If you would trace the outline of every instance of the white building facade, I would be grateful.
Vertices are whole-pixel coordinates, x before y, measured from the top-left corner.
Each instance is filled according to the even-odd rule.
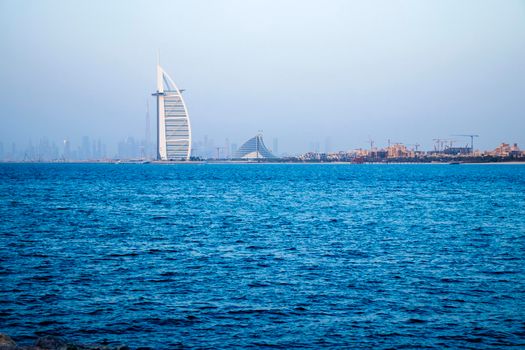
[[[153,95],[157,97],[157,160],[189,160],[191,153],[191,127],[188,112],[182,96],[181,92],[173,81],[160,65],[157,65],[157,91]]]

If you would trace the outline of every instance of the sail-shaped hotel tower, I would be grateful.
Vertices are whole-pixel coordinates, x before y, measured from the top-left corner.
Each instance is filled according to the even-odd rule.
[[[189,160],[191,152],[191,127],[187,109],[182,96],[181,92],[173,81],[160,65],[157,63],[157,91],[152,95],[157,97],[157,160]]]

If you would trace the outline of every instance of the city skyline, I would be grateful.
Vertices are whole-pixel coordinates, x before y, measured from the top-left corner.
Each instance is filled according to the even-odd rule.
[[[1,43],[4,64],[0,68],[0,101],[3,106],[0,139],[4,144],[34,142],[45,136],[52,140],[79,139],[84,135],[97,135],[110,147],[128,136],[143,138],[146,100],[153,106],[154,99],[148,96],[155,85],[152,69],[157,49],[161,49],[163,65],[177,80],[191,109],[194,139],[234,140],[238,143],[259,130],[280,141],[279,148],[285,153],[301,153],[307,148],[335,150],[364,147],[368,138],[418,144],[427,149],[433,146],[433,139],[456,134],[481,134],[479,148],[488,149],[502,142],[525,144],[522,92],[525,88],[525,71],[521,62],[525,61],[525,5],[518,1],[499,2],[405,1],[402,6],[380,1],[381,6],[359,2],[332,1],[321,7],[314,2],[255,3],[249,6],[239,2],[219,2],[203,6],[198,3],[165,3],[160,15],[144,2],[135,4],[93,2],[88,5],[74,5],[59,1],[24,5],[24,1],[0,3]],[[171,29],[168,19],[175,13],[184,13],[178,26],[182,34],[168,38],[156,34]],[[114,98],[117,92],[127,98]],[[295,26],[287,25],[293,17]]]
[[[130,136],[117,141],[114,145],[108,144],[100,138],[85,135],[79,139],[52,140],[47,137],[43,137],[38,140],[20,144],[0,142],[0,161],[71,161],[152,160],[156,159],[156,145],[146,138],[137,138]],[[306,159],[310,157],[317,158],[324,154],[328,155],[345,154],[354,157],[369,157],[371,153],[375,159],[380,152],[385,154],[394,153],[406,157],[412,157],[416,154],[424,155],[429,154],[437,154],[450,155],[459,154],[468,155],[474,152],[478,154],[497,154],[499,149],[503,147],[520,150],[518,143],[511,140],[505,140],[488,148],[471,147],[471,143],[466,139],[461,144],[451,138],[433,139],[434,146],[426,149],[417,143],[403,143],[386,140],[380,143],[370,139],[360,147],[353,148],[331,149],[329,139],[325,140],[324,150],[318,142],[310,142],[301,152],[294,153],[282,151],[278,150],[279,138],[272,138],[272,148],[268,147],[267,151],[285,159],[289,158]],[[193,141],[191,157],[195,159],[235,159],[236,152],[243,143],[227,138],[223,140],[215,140],[205,135],[202,139]],[[248,142],[256,138],[252,137]]]

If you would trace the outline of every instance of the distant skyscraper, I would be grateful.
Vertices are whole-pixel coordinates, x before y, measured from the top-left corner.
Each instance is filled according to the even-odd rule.
[[[157,65],[157,91],[153,95],[157,97],[157,159],[162,160],[189,160],[191,152],[191,128],[188,113],[180,91],[172,80],[163,69],[160,65]]]
[[[97,158],[100,159],[104,158],[104,156],[102,152],[102,141],[99,139],[98,138],[97,145]]]
[[[231,158],[230,147],[230,142],[228,138],[225,139],[224,150],[224,157],[227,159]]]
[[[326,154],[330,153],[332,150],[331,143],[331,139],[328,135],[325,139],[325,150],[324,150]]]
[[[315,141],[311,141],[309,145],[309,148],[310,152],[319,153],[320,148],[319,146],[319,142]]]
[[[12,142],[11,147],[11,160],[16,160],[18,158],[17,149],[16,143]]]
[[[272,153],[277,156],[279,156],[278,145],[278,138],[274,138],[273,141],[273,146]]]
[[[80,158],[84,160],[90,159],[91,157],[90,139],[89,138],[88,136],[83,136],[82,139],[81,153]]]
[[[230,157],[233,157],[237,151],[238,149],[238,147],[236,143],[232,143],[230,147]]]
[[[120,159],[136,159],[142,156],[140,149],[140,145],[133,137],[129,137],[123,140],[118,143],[118,150],[117,157]]]
[[[64,147],[63,150],[63,159],[66,160],[70,160],[71,158],[71,145],[69,140],[65,139],[63,142]]]

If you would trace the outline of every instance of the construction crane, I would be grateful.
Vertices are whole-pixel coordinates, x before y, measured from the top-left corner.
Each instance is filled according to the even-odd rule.
[[[220,154],[221,150],[224,150],[224,147],[215,147],[217,151],[217,158],[215,159],[220,159]]]
[[[374,147],[374,142],[375,144],[374,140],[372,140],[369,136],[369,140],[367,141],[370,145],[370,151],[372,151]]]
[[[438,151],[443,151],[447,149],[447,148],[451,148],[453,147],[453,143],[457,141],[453,139],[445,139],[437,138],[432,140],[435,141],[437,145],[437,149],[435,146],[435,150]],[[448,142],[448,146],[447,144]]]
[[[418,152],[418,147],[420,146],[422,146],[418,143],[414,144],[409,144],[406,146],[413,146],[413,150],[416,152]]]
[[[452,135],[455,136],[466,137],[470,137],[471,139],[471,152],[472,156],[474,154],[474,150],[473,141],[474,137],[479,137],[479,135],[473,134],[463,134],[461,135]]]
[[[446,142],[447,140],[445,139],[437,138],[432,140],[436,142],[435,150],[437,151],[441,151],[443,150],[443,146]]]

